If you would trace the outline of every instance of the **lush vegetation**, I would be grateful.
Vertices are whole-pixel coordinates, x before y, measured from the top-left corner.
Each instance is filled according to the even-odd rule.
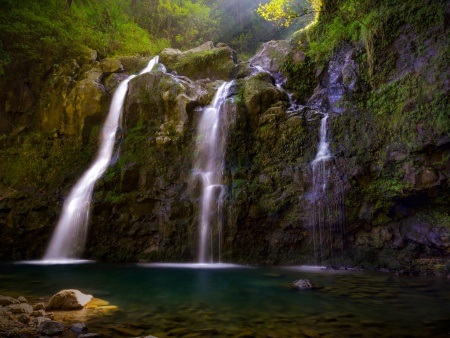
[[[191,48],[209,40],[227,43],[240,52],[246,54],[252,54],[262,42],[287,36],[305,23],[300,21],[288,28],[276,27],[255,12],[259,1],[249,0],[91,0],[42,0],[38,1],[16,0],[0,0],[0,74],[4,73],[6,65],[27,62],[44,62],[50,65],[81,55],[88,50],[96,50],[100,57],[119,55],[154,55],[166,47]]]
[[[73,1],[69,2],[58,0],[26,1],[22,0],[0,0],[0,7],[4,10],[0,11],[0,27],[1,45],[3,49],[0,53],[3,67],[8,62],[39,62],[51,60],[56,61],[81,54],[87,49],[95,49],[100,55],[129,54],[152,54],[168,43],[164,41],[151,38],[147,31],[140,27],[127,15],[125,6],[126,2],[109,0],[101,1]]]
[[[300,18],[309,14],[320,11],[321,1],[317,0],[308,1],[304,0],[272,0],[265,4],[260,4],[257,9],[257,11],[265,20],[273,22],[278,26],[289,27]]]

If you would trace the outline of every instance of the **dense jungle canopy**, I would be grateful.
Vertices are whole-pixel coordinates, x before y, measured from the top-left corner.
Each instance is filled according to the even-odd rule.
[[[80,54],[89,49],[95,49],[101,57],[116,55],[153,55],[168,47],[186,49],[210,40],[217,42],[225,42],[245,56],[254,52],[261,42],[286,37],[310,18],[303,18],[288,28],[277,26],[263,18],[256,10],[258,6],[269,1],[245,0],[124,0],[45,0],[39,1],[17,0],[0,0],[0,74],[4,72],[5,66],[18,61],[37,62],[44,60],[55,63],[60,60]]]

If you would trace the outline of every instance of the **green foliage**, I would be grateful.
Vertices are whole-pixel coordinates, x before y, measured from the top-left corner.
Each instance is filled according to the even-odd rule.
[[[288,58],[284,64],[282,68],[283,73],[287,75],[289,89],[295,91],[295,95],[296,99],[300,102],[305,102],[311,95],[313,91],[317,84],[315,77],[315,64],[314,60],[310,56],[306,56],[305,61],[294,65]]]
[[[102,200],[103,203],[117,204],[126,200],[128,196],[127,194],[121,194],[114,191],[108,191],[104,192],[101,192],[97,194],[100,196],[95,196]]]
[[[374,115],[376,125],[379,126],[379,130],[389,131],[390,135],[384,134],[384,137],[388,137],[395,140],[394,144],[401,144],[411,151],[415,151],[418,143],[418,138],[417,131],[424,128],[421,132],[427,135],[436,135],[450,133],[450,116],[449,112],[450,100],[446,94],[441,92],[434,86],[430,86],[422,76],[410,73],[407,75],[389,83],[381,85],[377,89],[372,91],[367,95],[366,108]]]
[[[172,46],[180,48],[191,47],[202,43],[210,38],[216,24],[211,15],[211,9],[207,6],[203,0],[133,0],[131,6],[131,12],[136,21],[139,26],[145,29],[155,38],[170,42]]]
[[[305,22],[300,22],[289,29],[275,29],[254,11],[258,4],[251,0],[232,0],[228,1],[214,0],[77,0],[70,1],[56,0],[28,1],[24,0],[0,0],[0,74],[4,72],[5,67],[12,62],[16,64],[25,61],[52,64],[68,58],[74,58],[85,53],[86,49],[95,49],[101,57],[136,54],[153,55],[170,46],[186,49],[196,46],[208,40],[214,40],[224,42],[243,53],[250,54],[263,42],[288,36],[292,31],[303,26]]]
[[[311,12],[311,9],[307,1],[289,0],[272,0],[266,4],[260,4],[256,10],[258,14],[262,16],[265,20],[273,22],[278,26],[287,27],[291,25],[298,18]]]
[[[1,7],[5,9],[0,12],[0,48],[0,71],[9,60],[19,62],[25,60],[33,62],[53,62],[82,54],[87,48],[96,50],[103,56],[119,54],[141,54],[148,55],[153,54],[166,46],[167,42],[153,39],[145,30],[140,27],[126,14],[127,2],[107,0],[103,1],[74,1],[69,9],[65,1],[45,0],[40,1],[10,0],[0,0]]]
[[[335,49],[343,42],[347,42],[355,44],[362,44],[365,48],[367,55],[367,60],[372,76],[376,61],[374,57],[376,50],[384,48],[398,36],[400,26],[409,24],[418,31],[425,32],[438,25],[443,25],[444,20],[443,15],[445,11],[445,0],[439,0],[429,4],[425,4],[419,0],[400,2],[385,0],[379,1],[375,7],[371,0],[358,1],[354,0],[344,1],[325,1],[320,13],[322,19],[305,31],[309,45],[305,52],[317,62],[321,63],[328,59]]]
[[[434,226],[436,226],[450,228],[450,215],[448,211],[449,210],[440,210],[442,211],[436,210],[431,210],[426,213],[425,212],[424,218],[428,221]]]
[[[389,178],[384,179],[380,178],[372,182],[372,184],[367,188],[365,192],[375,201],[381,201],[387,199],[391,199],[400,195],[402,195],[408,186],[408,184],[404,182],[394,178]]]

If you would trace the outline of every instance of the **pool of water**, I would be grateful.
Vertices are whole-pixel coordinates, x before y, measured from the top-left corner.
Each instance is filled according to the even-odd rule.
[[[0,264],[0,294],[15,296],[22,295],[31,299],[43,298],[47,300],[53,294],[63,289],[73,288],[105,300],[118,307],[117,311],[99,312],[84,312],[81,317],[67,315],[64,319],[68,321],[84,320],[91,331],[101,333],[107,337],[120,337],[117,327],[129,328],[142,335],[192,337],[420,337],[448,337],[450,333],[450,281],[443,278],[399,277],[393,274],[343,271],[324,271],[318,268],[286,267],[254,267],[230,265],[136,264],[113,265],[90,262],[83,264],[53,264],[47,265],[25,264]],[[318,288],[314,290],[295,291],[291,287],[293,280],[310,279]]]

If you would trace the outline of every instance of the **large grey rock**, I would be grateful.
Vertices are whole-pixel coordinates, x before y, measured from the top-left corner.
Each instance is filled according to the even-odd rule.
[[[273,40],[263,44],[258,51],[249,61],[249,63],[255,66],[258,66],[269,72],[274,73],[278,73],[283,65],[285,61],[288,54],[292,52],[292,48],[287,40]]]
[[[61,310],[74,310],[81,309],[91,300],[93,296],[84,294],[78,290],[71,289],[67,290],[63,290],[52,296],[46,309]]]

